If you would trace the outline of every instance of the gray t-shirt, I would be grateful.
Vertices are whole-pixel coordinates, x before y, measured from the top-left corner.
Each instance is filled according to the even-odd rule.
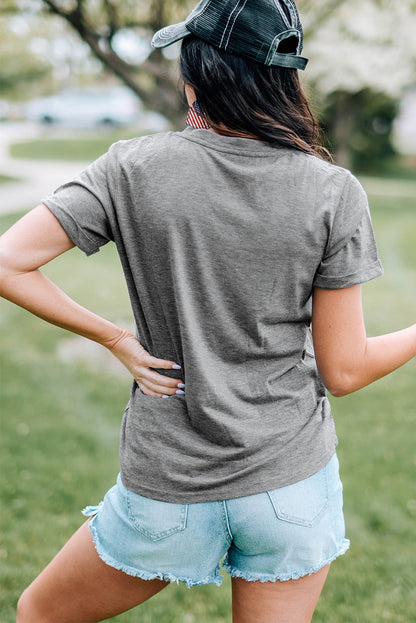
[[[355,285],[382,274],[365,193],[351,173],[310,155],[248,139],[220,136],[208,131],[188,128],[182,132],[165,133],[118,142],[73,181],[61,187],[44,201],[78,247],[89,256],[111,239],[117,245],[128,287],[139,340],[152,355],[178,362],[183,370],[163,372],[186,382],[186,395],[162,399],[144,395],[134,382],[122,423],[120,446],[121,477],[125,486],[141,495],[168,502],[198,502],[239,497],[291,484],[320,470],[334,454],[337,441],[328,399],[316,366],[310,331],[313,287],[335,289]]]

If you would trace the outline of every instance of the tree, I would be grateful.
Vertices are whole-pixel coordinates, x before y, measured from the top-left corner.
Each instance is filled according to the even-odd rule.
[[[409,0],[399,3],[392,0],[349,0],[338,7],[320,27],[318,32],[307,41],[307,54],[311,59],[308,69],[308,79],[320,101],[326,127],[335,151],[336,162],[347,167],[377,165],[385,157],[393,153],[391,138],[393,122],[398,110],[397,103],[406,87],[414,83],[416,64],[416,2]]]
[[[392,122],[396,108],[395,103],[406,86],[414,80],[416,52],[416,0],[317,0],[297,0],[305,30],[305,53],[311,60],[304,77],[323,113],[323,119],[335,149],[337,162],[345,166],[353,165],[352,154],[372,136],[378,138],[384,133],[384,139],[377,142],[389,151]],[[176,67],[163,50],[151,50],[150,41],[154,32],[167,24],[182,20],[196,4],[195,0],[65,0],[3,0],[5,6],[0,11],[22,11],[64,21],[88,46],[94,56],[138,95],[146,106],[163,114],[171,120],[174,128],[183,124],[184,109],[178,97],[178,77]],[[146,52],[139,60],[123,53],[120,44],[129,37],[142,43]],[[383,102],[379,112],[371,100]],[[390,122],[387,124],[386,109],[390,109]],[[367,120],[363,117],[363,111],[370,116]],[[392,104],[387,107],[386,98]]]
[[[148,2],[137,0],[63,0],[41,0],[43,11],[63,18],[79,35],[88,45],[94,56],[100,60],[104,66],[117,76],[138,95],[146,106],[165,115],[175,124],[183,117],[184,108],[177,96],[178,78],[172,64],[161,50],[151,50],[150,40],[153,33],[168,23],[182,18],[184,13],[178,14],[178,8],[190,8],[193,4],[186,0],[152,0]],[[116,43],[121,34],[127,35],[133,33],[148,44],[148,57],[140,62],[125,59],[117,49]]]
[[[399,105],[398,100],[384,93],[376,93],[370,89],[366,88],[354,93],[339,91],[329,94],[325,101],[324,113],[322,123],[335,157],[335,161],[342,166],[361,172],[370,172],[379,171],[388,164],[396,155],[392,140],[394,121],[398,113]]]
[[[25,92],[31,92],[32,88],[41,81],[50,77],[51,66],[35,55],[31,50],[25,37],[20,36],[12,30],[8,28],[4,20],[0,20],[0,57],[2,62],[0,64],[0,92],[3,97],[13,98],[18,98],[24,96]]]
[[[59,19],[46,19],[34,14],[18,13],[11,0],[8,4],[0,6],[0,98],[6,98],[10,100],[26,100],[54,92],[63,85],[68,86],[75,79],[77,83],[91,81],[91,77],[101,71],[101,64],[91,56],[87,45]]]
[[[184,107],[177,96],[178,78],[176,68],[162,50],[151,50],[150,39],[154,32],[167,24],[182,20],[195,5],[195,0],[151,0],[147,3],[143,0],[19,0],[17,8],[14,0],[5,0],[6,4],[2,11],[22,11],[60,17],[86,42],[94,56],[138,95],[146,106],[165,115],[176,125],[183,122]],[[148,51],[147,58],[138,62],[123,56],[117,44],[121,36],[126,37],[133,34],[147,45]],[[310,0],[302,0],[301,3],[312,16],[310,30],[316,30],[323,19],[327,18],[343,0],[322,0],[318,12]]]

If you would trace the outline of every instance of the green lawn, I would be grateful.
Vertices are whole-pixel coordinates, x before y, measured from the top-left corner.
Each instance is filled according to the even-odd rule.
[[[6,302],[1,304],[1,396],[2,400],[0,448],[1,499],[0,528],[0,623],[13,623],[17,596],[83,520],[78,509],[99,501],[108,487],[112,485],[118,469],[118,428],[129,389],[129,377],[111,372],[101,360],[81,353],[74,363],[59,356],[74,338]],[[340,441],[339,452],[344,483],[347,534],[353,543],[348,554],[334,563],[314,619],[314,623],[409,623],[416,620],[416,564],[414,554],[416,538],[416,440],[415,361],[401,370],[352,396],[332,401]],[[364,300],[369,334],[401,328],[415,321],[416,245],[416,199],[387,196],[373,198],[373,219],[386,276],[364,286]],[[128,300],[113,247],[108,246],[88,260],[75,249],[51,264],[46,272],[77,300],[109,318],[129,326]],[[221,588],[207,587],[189,590],[174,584],[137,610],[112,619],[121,623],[230,623],[229,578]],[[3,231],[16,219],[2,216],[0,226]]]
[[[0,185],[12,182],[14,182],[18,181],[18,178],[6,175],[0,174]]]
[[[45,160],[80,161],[88,162],[94,160],[107,151],[111,144],[121,139],[131,138],[138,135],[126,129],[121,129],[117,131],[98,131],[93,134],[86,133],[72,138],[49,138],[24,141],[13,144],[10,148],[10,153],[11,157],[28,159]]]

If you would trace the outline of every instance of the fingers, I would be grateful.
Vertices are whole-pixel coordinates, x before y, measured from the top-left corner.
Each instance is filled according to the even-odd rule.
[[[172,379],[167,379],[161,375],[158,376],[164,381],[158,379],[157,382],[152,381],[147,378],[142,377],[136,380],[141,390],[148,395],[160,397],[168,397],[174,395],[185,395],[185,386],[182,382]],[[171,381],[168,383],[165,381]]]
[[[144,364],[151,368],[162,369],[171,369],[180,370],[181,366],[172,361],[161,359],[156,358],[152,356],[148,353],[144,357]]]
[[[181,366],[173,362],[156,358],[145,352],[143,354],[142,365],[135,378],[141,390],[147,395],[165,398],[174,395],[185,395],[185,385],[181,379],[173,379],[157,372],[151,368],[166,369],[181,369]]]
[[[137,339],[131,334],[127,333],[112,346],[110,351],[125,365],[136,381],[143,392],[148,395],[161,397],[175,395],[175,393],[182,395],[184,394],[184,383],[182,379],[175,379],[155,371],[158,370],[181,370],[181,366],[174,361],[162,359],[153,356],[147,351],[143,347]]]
[[[185,391],[182,389],[169,389],[165,388],[163,389],[159,386],[156,390],[155,386],[152,386],[142,381],[136,381],[137,382],[142,392],[147,395],[160,398],[168,398],[175,395],[185,395]]]
[[[185,385],[181,379],[172,379],[147,368],[142,368],[137,375],[137,379],[154,391],[161,393],[175,393],[176,390],[183,390]]]

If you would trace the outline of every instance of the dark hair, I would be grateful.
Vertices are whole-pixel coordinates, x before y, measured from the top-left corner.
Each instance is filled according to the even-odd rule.
[[[197,100],[212,128],[221,134],[237,134],[249,135],[264,141],[295,149],[313,155],[330,159],[330,153],[322,146],[320,128],[310,108],[300,82],[297,70],[273,66],[266,66],[251,60],[222,51],[194,36],[187,36],[182,43],[180,62],[180,68],[183,81],[194,89]]]

